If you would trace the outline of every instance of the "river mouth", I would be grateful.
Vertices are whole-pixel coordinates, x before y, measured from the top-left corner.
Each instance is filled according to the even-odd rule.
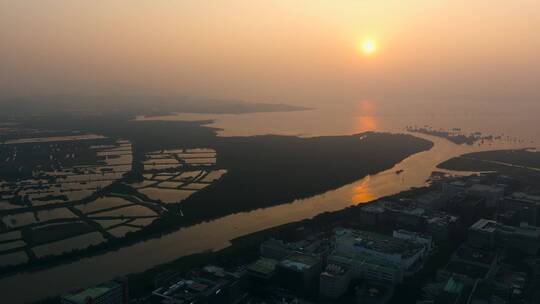
[[[217,250],[227,247],[231,240],[255,232],[287,223],[311,218],[321,213],[340,210],[352,205],[362,204],[415,187],[420,187],[426,184],[433,171],[442,171],[435,168],[439,163],[456,156],[471,152],[514,147],[503,143],[495,146],[491,145],[456,145],[444,139],[426,135],[414,135],[434,142],[434,146],[429,150],[412,155],[389,169],[373,175],[367,176],[357,181],[322,194],[281,205],[230,215],[211,221],[184,228],[159,238],[149,240],[99,255],[86,258],[67,264],[48,269],[21,273],[1,279],[3,297],[11,303],[29,302],[56,295],[73,289],[98,283],[114,277],[143,271],[159,264],[169,262],[183,256],[209,250]],[[17,287],[32,283],[32,290],[24,293],[17,292]]]

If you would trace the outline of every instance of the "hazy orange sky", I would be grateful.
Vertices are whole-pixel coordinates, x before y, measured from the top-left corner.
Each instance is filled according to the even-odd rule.
[[[123,1],[53,0],[0,0],[0,95],[55,93],[131,92],[174,93],[187,95],[309,105],[367,98],[386,99],[448,99],[452,98],[534,100],[539,92],[537,83],[540,76],[540,1],[464,1],[460,0],[442,1],[295,0],[259,1],[177,0],[127,0]],[[372,56],[364,56],[358,50],[358,44],[367,37],[371,37],[378,43],[378,52]]]

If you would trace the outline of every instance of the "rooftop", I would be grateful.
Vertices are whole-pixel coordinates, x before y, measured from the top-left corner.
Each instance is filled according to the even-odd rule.
[[[159,288],[153,292],[153,294],[159,296],[170,299],[191,299],[204,292],[210,288],[210,286],[206,284],[199,282],[195,280],[182,279],[167,287],[163,287]]]
[[[296,242],[290,242],[288,243],[281,240],[273,239],[269,239],[262,243],[261,246],[277,248],[290,251],[310,253],[319,254],[327,250],[327,245],[321,237],[317,235],[312,235],[304,239]]]
[[[258,260],[248,266],[248,270],[253,272],[258,273],[265,275],[271,274],[275,271],[276,265],[280,262],[278,261],[273,259],[265,258],[259,258]]]
[[[386,286],[382,284],[378,284],[371,282],[367,282],[362,285],[357,297],[361,298],[360,302],[367,303],[378,303],[384,299],[390,297],[393,292],[393,287],[389,286]]]
[[[188,278],[177,279],[165,286],[163,286],[155,290],[152,294],[167,299],[175,301],[174,303],[182,303],[186,302],[191,303],[193,299],[202,298],[212,294],[219,293],[221,289],[237,279],[234,273],[227,272],[222,268],[214,266],[207,266],[201,269],[196,269],[191,271]]]
[[[467,184],[465,182],[461,181],[453,181],[449,183],[450,185],[458,187],[465,187]]]
[[[446,198],[446,194],[442,193],[444,192],[434,191],[432,191],[421,195],[416,198],[416,201],[422,202],[426,202],[427,203],[433,200],[437,200],[439,199]]]
[[[397,229],[399,230],[394,230],[394,237],[397,235],[403,235],[411,238],[414,239],[421,238],[419,239],[431,240],[432,238],[432,236],[418,232],[406,230],[404,229]]]
[[[492,220],[483,219],[479,219],[476,223],[472,225],[469,229],[474,230],[491,233],[494,232],[497,228],[497,222]]]
[[[488,274],[489,268],[476,265],[460,261],[451,261],[445,268],[444,270],[450,273],[458,274],[460,275],[464,275],[472,279],[479,279],[483,278]]]
[[[348,269],[347,267],[335,264],[329,263],[326,268],[322,274],[323,275],[329,276],[333,276],[338,277],[336,276],[341,276],[347,273]]]
[[[504,188],[501,187],[496,185],[491,185],[477,184],[473,184],[469,189],[469,191],[476,192],[499,192],[504,191]]]
[[[472,262],[486,265],[490,265],[494,262],[497,257],[495,253],[483,250],[481,250],[467,246],[461,246],[455,253],[455,257],[463,260]]]
[[[370,213],[384,213],[385,210],[386,209],[381,206],[373,204],[368,205],[364,206],[361,209],[362,211]]]
[[[519,236],[531,238],[540,238],[540,227],[532,226],[524,224],[519,227],[504,225],[492,220],[481,219],[471,226],[469,230],[482,231],[480,232],[492,233],[497,232],[505,234],[512,234],[516,236]]]
[[[117,288],[121,288],[120,284],[113,281],[105,283],[93,287],[69,293],[61,297],[69,301],[82,304],[87,303],[87,298],[96,299],[104,295]]]
[[[295,254],[293,255],[288,257],[282,261],[280,263],[281,266],[295,270],[302,271],[302,270],[310,268],[320,263],[320,259],[312,256],[301,254]]]
[[[444,226],[457,222],[459,219],[459,217],[445,213],[437,213],[426,217],[429,224],[441,225]]]
[[[383,268],[394,271],[395,270],[399,270],[400,267],[397,265],[388,261],[378,258],[364,254],[349,254],[341,252],[335,252],[327,258],[333,263],[346,264],[354,264],[358,265],[361,264],[370,265],[373,267]]]
[[[396,212],[408,214],[410,215],[421,216],[425,214],[425,210],[426,209],[417,207],[416,204],[412,203],[404,202],[387,202],[384,207],[388,210]]]
[[[514,192],[505,198],[513,200],[518,200],[524,202],[528,202],[536,204],[540,204],[540,196],[533,195],[521,192]]]
[[[464,283],[452,277],[450,277],[446,283],[443,289],[446,292],[450,293],[457,294],[461,293],[464,287]]]
[[[373,232],[352,230],[348,230],[337,237],[336,243],[341,243],[351,245],[355,247],[391,254],[401,254],[405,256],[409,256],[414,254],[423,248],[422,245],[412,242]]]
[[[494,279],[497,284],[501,284],[506,285],[513,288],[518,288],[523,289],[527,282],[527,274],[523,272],[512,271],[509,267],[501,267],[497,272]]]

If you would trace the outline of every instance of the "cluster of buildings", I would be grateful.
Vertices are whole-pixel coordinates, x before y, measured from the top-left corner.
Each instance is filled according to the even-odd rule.
[[[223,303],[253,304],[258,303],[355,303],[386,304],[394,297],[394,303],[443,304],[523,304],[540,303],[540,224],[540,196],[514,191],[514,187],[505,179],[479,176],[444,179],[428,190],[404,199],[385,200],[356,208],[345,225],[339,220],[328,229],[314,233],[305,232],[301,237],[293,236],[287,241],[271,238],[260,244],[259,258],[247,264],[226,268],[208,265],[183,274],[165,273],[156,278],[155,289],[142,303],[178,304]],[[62,296],[62,303],[127,303],[127,286],[117,281]],[[395,302],[395,296],[403,295],[403,286],[417,290],[414,298],[401,297],[399,302]]]
[[[152,297],[149,300],[150,303],[192,304],[203,303],[234,303],[241,298],[245,291],[246,287],[246,279],[244,273],[240,270],[231,272],[227,271],[223,268],[209,265],[201,269],[196,269],[192,271],[185,277],[173,274],[161,282],[161,286],[157,287],[152,293]]]
[[[327,299],[338,299],[348,292],[352,281],[357,281],[361,280],[372,284],[376,282],[381,286],[358,290],[359,295],[365,297],[375,297],[368,290],[384,290],[386,295],[391,295],[392,288],[387,288],[403,282],[404,278],[415,274],[422,266],[432,249],[432,238],[426,235],[404,230],[397,230],[391,235],[359,230],[336,228],[329,239],[312,238],[308,241],[304,240],[300,242],[288,243],[279,240],[271,239],[261,244],[261,257],[247,268],[252,280],[259,281],[262,286],[276,285],[301,294],[309,294],[318,290],[319,297]],[[380,291],[376,296],[381,296]]]
[[[126,278],[120,278],[94,286],[89,288],[77,290],[63,295],[60,300],[60,304],[125,304],[129,303],[129,292],[128,283]]]
[[[540,227],[536,226],[532,226],[526,223],[522,223],[518,226],[505,225],[493,220],[481,219],[469,228],[468,239],[468,243],[476,247],[485,248],[491,250],[503,249],[510,250],[515,250],[532,255],[536,254],[540,248]]]
[[[461,214],[465,239],[453,253],[447,263],[437,270],[435,278],[423,286],[423,298],[416,303],[423,304],[487,304],[540,303],[540,260],[538,255],[540,248],[540,229],[537,214],[540,203],[540,196],[515,191],[510,184],[498,182],[506,177],[489,178],[480,176],[458,179],[444,182],[441,188],[448,198],[447,210],[452,210],[454,214]]]
[[[521,223],[525,223],[532,226],[540,226],[540,196],[536,195],[533,195],[521,192],[515,192],[503,198],[500,202],[498,218],[502,222],[512,225],[518,225]]]
[[[402,282],[406,276],[414,275],[422,266],[432,247],[432,241],[431,237],[404,230],[394,231],[392,236],[372,232],[346,229],[336,229],[332,249],[328,257],[325,270],[320,276],[319,294],[325,298],[336,299],[344,295],[349,288],[351,280],[363,280],[371,282],[378,282],[386,286],[393,286]]]
[[[460,217],[456,215],[448,213],[442,210],[448,200],[445,199],[442,204],[440,197],[433,194],[429,197],[434,198],[438,207],[425,208],[429,204],[419,202],[415,200],[381,201],[365,207],[360,210],[360,216],[359,220],[363,223],[375,227],[386,227],[390,226],[397,229],[403,228],[415,231],[423,231],[437,239],[448,239],[460,227]]]
[[[312,235],[307,238],[296,242],[285,242],[281,240],[270,239],[262,243],[260,247],[260,259],[247,266],[248,273],[257,289],[263,289],[267,286],[275,285],[302,294],[308,294],[315,289],[318,283],[318,278],[326,261],[330,247],[330,243],[328,239],[322,235]]]
[[[512,248],[512,244],[506,243],[506,236],[497,244],[490,241],[497,240],[497,227],[505,230],[505,226],[493,221],[482,219],[469,228],[467,235],[467,242],[462,244],[451,256],[449,260],[444,266],[437,270],[435,279],[423,286],[423,298],[416,303],[421,304],[526,304],[539,303],[538,297],[540,293],[540,260],[537,254],[527,247],[517,246]],[[485,237],[491,240],[485,242],[479,239],[479,234],[489,233]],[[508,251],[519,255],[518,260],[508,255]],[[531,244],[539,240],[530,239]]]

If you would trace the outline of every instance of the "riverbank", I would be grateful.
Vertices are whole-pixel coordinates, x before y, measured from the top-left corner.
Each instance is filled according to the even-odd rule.
[[[517,180],[536,185],[540,185],[540,152],[532,151],[529,149],[511,149],[509,150],[499,150],[469,153],[452,158],[438,165],[438,168],[459,171],[489,171],[511,176]]]
[[[13,303],[22,303],[34,301],[71,290],[92,285],[131,273],[139,273],[158,265],[173,261],[181,257],[209,251],[218,251],[231,245],[230,240],[259,231],[293,222],[311,218],[322,213],[337,211],[351,206],[368,202],[416,187],[423,187],[438,164],[448,159],[473,151],[490,148],[454,144],[446,140],[429,136],[421,136],[425,139],[436,143],[432,149],[412,155],[388,170],[361,179],[332,191],[304,199],[296,200],[294,202],[251,211],[238,213],[178,230],[160,237],[126,246],[119,249],[50,268],[21,273],[0,279],[0,285],[5,299]],[[34,287],[26,293],[15,292],[20,284],[30,284]],[[404,170],[399,176],[394,173],[399,170]],[[79,275],[85,273],[84,277]]]
[[[344,223],[354,223],[362,228],[362,223],[357,222],[359,212],[363,205],[355,205],[337,211],[322,213],[312,218],[280,225],[245,235],[232,240],[230,245],[220,250],[214,251],[207,251],[178,258],[173,261],[155,266],[142,272],[129,274],[127,276],[130,288],[130,298],[136,298],[141,297],[150,293],[155,289],[154,280],[158,274],[168,271],[173,271],[182,274],[195,268],[210,264],[231,265],[241,265],[249,263],[259,258],[259,247],[262,242],[270,238],[276,238],[286,240],[293,240],[300,230],[302,234],[307,232],[312,233],[327,231]],[[416,188],[378,199],[376,200],[396,200],[410,198],[432,191],[432,187],[427,187]],[[58,298],[55,297],[36,302],[42,304],[57,303]]]

